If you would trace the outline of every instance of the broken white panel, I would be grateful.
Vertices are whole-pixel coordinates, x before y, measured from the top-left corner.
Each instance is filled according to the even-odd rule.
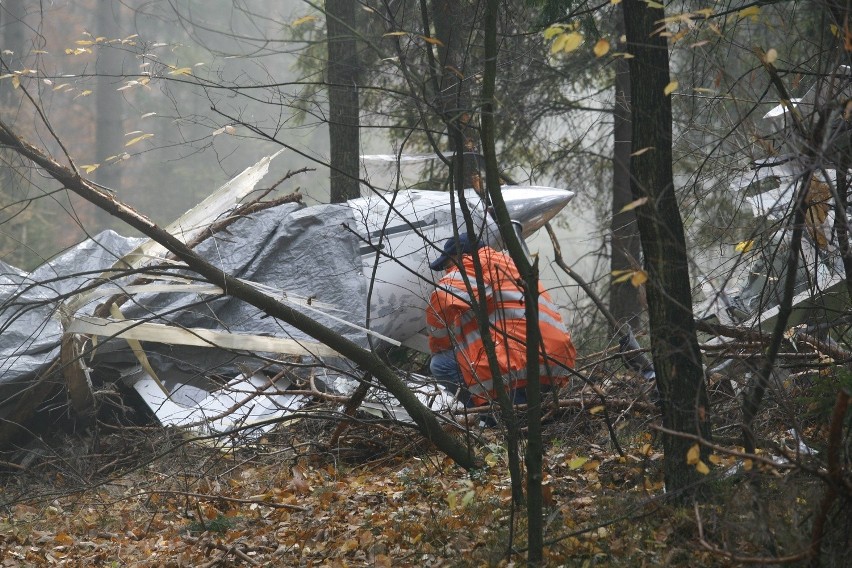
[[[361,155],[360,158],[363,161],[367,161],[399,163],[416,163],[431,162],[440,158],[434,154],[419,155],[393,154],[376,154],[374,155]]]
[[[292,383],[283,377],[274,383],[260,372],[247,378],[242,374],[225,386],[211,393],[188,385],[180,385],[167,397],[149,374],[140,369],[136,373],[124,379],[126,383],[131,384],[162,425],[190,429],[203,434],[222,434],[257,424],[258,428],[250,428],[241,432],[242,437],[255,437],[272,429],[276,424],[264,422],[287,416],[300,410],[310,398],[303,395],[290,395],[283,393]]]
[[[816,455],[818,451],[810,447],[805,443],[802,440],[797,429],[793,428],[787,430],[787,434],[791,437],[796,446],[795,450],[797,454],[805,455],[810,456]]]
[[[414,394],[422,404],[434,412],[441,414],[450,414],[462,411],[464,407],[457,399],[440,385],[436,384],[427,389],[415,389]],[[392,397],[384,401],[377,397],[363,401],[361,409],[371,414],[387,416],[394,420],[409,423],[415,423],[408,413],[396,399]]]
[[[233,178],[197,205],[167,226],[165,230],[186,244],[211,224],[211,223],[236,207],[240,200],[253,191],[257,183],[267,174],[270,162],[284,150],[281,150],[273,155],[265,157]],[[101,275],[104,278],[113,274],[117,270],[140,267],[153,258],[165,255],[167,251],[162,245],[152,239],[148,239],[118,261]],[[75,295],[65,302],[67,313],[72,314],[91,301],[91,292]]]
[[[249,167],[229,181],[208,197],[167,226],[165,230],[177,238],[186,243],[208,228],[210,224],[224,214],[236,207],[240,200],[251,192],[259,181],[267,174],[270,162],[284,150],[280,150],[273,155],[264,157],[254,165]],[[149,258],[165,254],[168,251],[157,242],[149,240],[119,261],[135,266]]]
[[[805,323],[816,313],[823,313],[832,320],[847,313],[850,300],[846,291],[845,277],[838,274],[832,274],[827,270],[817,270],[818,293],[813,289],[808,289],[794,296],[791,303],[792,313],[788,316],[787,327],[790,328]],[[756,315],[742,323],[746,327],[759,330],[765,333],[773,332],[780,308],[777,304]]]
[[[336,356],[337,352],[322,343],[275,337],[234,333],[197,328],[192,329],[132,319],[119,320],[119,321],[91,316],[79,316],[71,321],[66,329],[66,333],[76,333],[106,337],[113,337],[176,345],[182,345],[297,355],[303,355],[323,357]]]
[[[442,414],[448,414],[463,411],[463,404],[441,384],[433,378],[417,374],[411,374],[405,382],[422,404],[434,412]],[[415,422],[395,397],[387,391],[379,389],[371,389],[366,398],[359,409],[378,417],[388,417],[395,420],[410,423]],[[348,396],[354,391],[358,384],[356,380],[343,375],[331,373],[327,370],[319,370],[321,380],[338,394]]]
[[[791,98],[789,102],[779,104],[768,111],[763,117],[765,119],[774,119],[788,114],[791,108],[797,108],[799,104],[803,101],[803,98]]]

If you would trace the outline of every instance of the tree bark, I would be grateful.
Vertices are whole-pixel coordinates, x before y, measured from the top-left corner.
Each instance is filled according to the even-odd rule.
[[[16,70],[20,70],[24,67],[23,62],[27,53],[26,38],[26,29],[25,18],[27,13],[25,0],[7,0],[0,8],[0,23],[2,23],[4,49],[13,52],[0,55],[4,64],[0,74],[5,74]],[[14,100],[14,88],[11,81],[0,81],[0,105],[11,105]]]
[[[627,0],[622,4],[629,51],[634,57],[630,59],[632,136],[631,187],[634,199],[647,198],[647,203],[636,209],[645,267],[648,274],[647,292],[652,351],[659,390],[663,399],[663,426],[669,430],[697,435],[710,440],[709,407],[693,313],[684,232],[674,189],[672,169],[672,120],[670,95],[664,93],[670,80],[667,40],[654,32],[665,15],[662,8],[654,8],[639,0]],[[701,477],[694,467],[687,464],[687,452],[694,442],[676,435],[663,434],[665,484],[669,493],[686,495]]]
[[[440,42],[438,48],[439,80],[437,98],[441,115],[447,127],[450,146],[454,154],[452,162],[454,166],[452,175],[454,183],[458,189],[473,188],[480,193],[483,189],[478,164],[479,149],[478,142],[479,134],[475,128],[471,89],[471,80],[467,75],[467,51],[465,41],[473,35],[473,7],[469,0],[433,0],[434,24],[437,38]]]
[[[613,139],[614,137],[611,236],[611,271],[614,275],[620,271],[638,268],[641,250],[635,212],[631,210],[622,212],[621,210],[633,200],[630,183],[631,124],[630,95],[630,73],[627,59],[617,58],[615,62],[614,109]],[[626,283],[612,284],[609,296],[610,312],[619,325],[627,324],[635,329],[641,327],[640,317],[643,311],[639,288]],[[618,27],[618,34],[622,33],[623,25]],[[614,329],[612,333],[617,333],[619,329]]]
[[[117,45],[101,43],[97,45],[96,83],[95,92],[97,111],[95,121],[96,137],[94,163],[100,163],[100,167],[94,172],[94,180],[102,186],[116,190],[120,190],[122,182],[122,160],[113,160],[107,163],[107,158],[121,153],[125,142],[123,125],[124,103],[121,92],[116,90],[123,78],[122,59],[123,52]],[[109,41],[121,38],[120,22],[121,4],[108,3],[100,6],[96,13],[96,23],[97,35]],[[99,210],[96,215],[96,226],[100,231],[110,220],[110,216]]]
[[[335,204],[360,197],[360,168],[359,99],[358,86],[359,74],[356,36],[353,29],[355,24],[357,3],[352,0],[325,0],[327,28],[328,62],[327,76],[329,105],[330,172],[330,201]]]
[[[489,0],[486,6],[485,19],[485,60],[480,108],[482,113],[482,132],[481,137],[486,173],[486,186],[493,203],[501,234],[524,282],[525,314],[527,325],[526,347],[527,367],[527,446],[524,459],[527,473],[527,537],[528,545],[527,566],[540,566],[543,561],[544,538],[543,497],[542,489],[544,449],[541,428],[541,399],[539,359],[541,339],[538,321],[539,275],[537,262],[530,263],[513,228],[500,190],[496,149],[496,132],[494,114],[496,109],[495,86],[497,71],[497,30],[498,0]],[[510,471],[514,494],[521,483],[521,474],[517,456],[520,435],[516,418],[510,402],[502,395],[499,400],[504,415],[509,419],[506,424]]]

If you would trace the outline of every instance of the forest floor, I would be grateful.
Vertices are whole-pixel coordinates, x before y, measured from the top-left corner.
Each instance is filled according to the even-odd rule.
[[[524,507],[514,507],[501,429],[472,430],[485,467],[465,472],[408,428],[384,423],[356,423],[332,450],[324,445],[335,425],[326,421],[302,420],[264,438],[253,446],[228,450],[185,440],[179,434],[154,427],[101,431],[96,435],[68,436],[38,450],[26,468],[0,477],[0,566],[317,566],[520,566],[525,564],[526,524]],[[622,413],[614,423],[615,445],[599,412],[568,411],[545,426],[546,566],[734,566],[765,563],[796,565],[810,545],[811,521],[826,488],[804,467],[770,467],[715,453],[706,476],[709,497],[698,504],[679,505],[666,498],[663,483],[661,445],[653,427],[660,417]],[[836,533],[846,535],[838,550],[848,547],[849,519],[828,518]],[[826,549],[823,554],[824,566],[844,566],[843,556]],[[774,442],[789,448],[792,442],[782,431]],[[823,435],[813,429],[813,444]]]

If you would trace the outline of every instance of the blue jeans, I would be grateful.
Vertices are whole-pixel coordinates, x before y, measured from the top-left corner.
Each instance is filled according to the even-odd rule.
[[[460,402],[468,406],[470,405],[470,395],[467,389],[461,373],[460,367],[453,350],[440,352],[432,355],[430,362],[430,371],[432,375],[436,380],[443,385],[452,393],[456,395]]]

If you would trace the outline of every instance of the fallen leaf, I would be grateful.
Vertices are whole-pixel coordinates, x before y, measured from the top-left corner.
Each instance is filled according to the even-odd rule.
[[[291,480],[291,485],[296,492],[302,494],[307,494],[311,492],[310,486],[305,477],[302,468],[299,466],[294,466],[292,469],[293,476]]]

